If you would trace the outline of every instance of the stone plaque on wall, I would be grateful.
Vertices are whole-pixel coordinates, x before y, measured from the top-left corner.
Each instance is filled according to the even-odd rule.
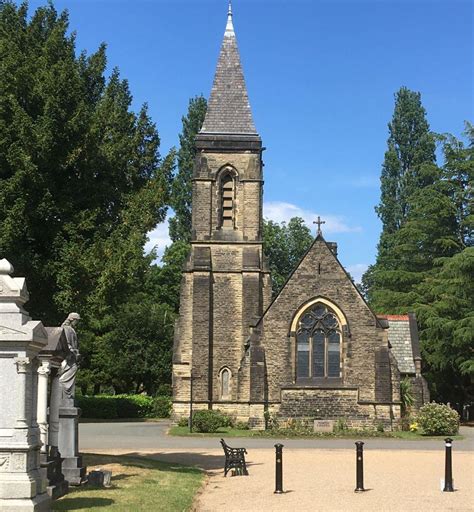
[[[334,422],[333,420],[314,420],[314,432],[333,432]]]

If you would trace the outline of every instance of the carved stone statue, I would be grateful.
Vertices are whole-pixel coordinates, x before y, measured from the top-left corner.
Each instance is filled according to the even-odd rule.
[[[77,335],[74,328],[80,319],[80,315],[77,313],[70,313],[62,325],[66,338],[69,351],[62,364],[59,379],[65,398],[73,399],[75,394],[75,386],[76,376],[80,359],[79,346]]]

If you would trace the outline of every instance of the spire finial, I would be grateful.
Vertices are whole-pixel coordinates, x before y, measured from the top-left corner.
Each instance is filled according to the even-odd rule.
[[[234,31],[233,22],[232,18],[233,18],[232,8],[232,4],[231,0],[229,0],[227,22],[225,32],[225,36],[233,36],[235,35]]]

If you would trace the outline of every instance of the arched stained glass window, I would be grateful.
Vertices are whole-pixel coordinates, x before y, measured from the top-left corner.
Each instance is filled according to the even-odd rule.
[[[316,303],[303,313],[299,321],[296,339],[297,358],[296,362],[298,379],[337,378],[341,377],[341,327],[338,318],[330,308],[321,303]]]

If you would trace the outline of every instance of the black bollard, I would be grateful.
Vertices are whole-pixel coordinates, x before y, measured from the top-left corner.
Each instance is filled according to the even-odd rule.
[[[365,492],[364,486],[363,479],[363,448],[364,442],[360,441],[355,443],[356,445],[356,487],[355,492]]]
[[[283,490],[282,459],[282,449],[284,445],[280,444],[275,444],[276,452],[276,464],[275,489],[274,494],[283,494]]]
[[[443,492],[454,492],[453,486],[452,471],[452,438],[446,438],[445,441],[445,479]]]

